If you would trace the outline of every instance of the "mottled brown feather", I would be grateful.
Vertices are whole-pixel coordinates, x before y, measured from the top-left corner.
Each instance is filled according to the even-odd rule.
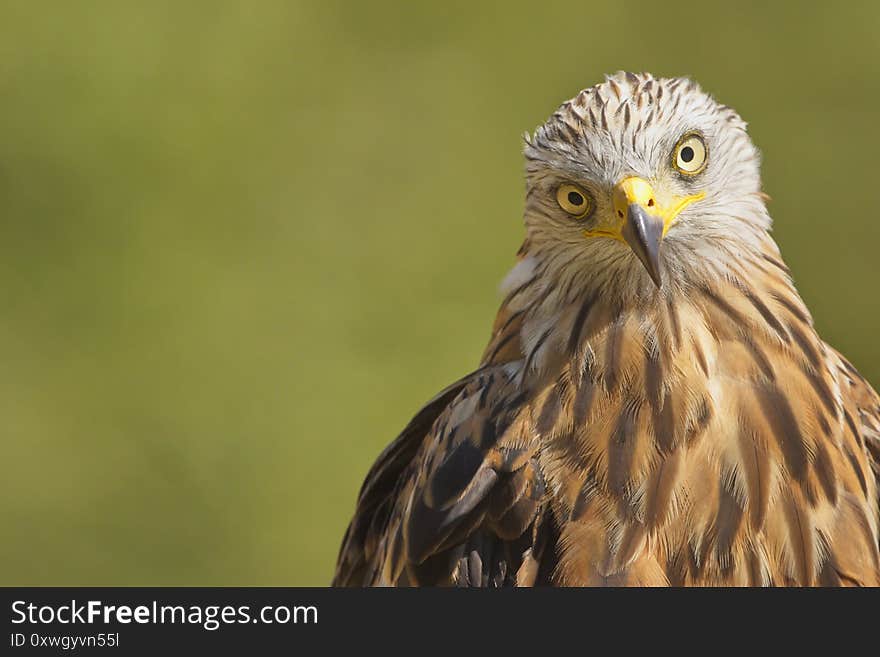
[[[767,229],[734,217],[748,232],[748,248],[733,248],[724,267],[701,259],[699,280],[670,282],[655,290],[633,255],[609,250],[604,266],[648,287],[628,296],[612,293],[615,281],[585,281],[577,252],[550,249],[547,234],[528,233],[478,369],[450,386],[425,405],[369,470],[340,550],[334,585],[581,586],[667,585],[784,586],[880,586],[878,483],[880,472],[880,398],[852,364],[821,340]],[[643,75],[619,76],[565,104],[526,144],[527,171],[540,186],[551,165],[572,173],[579,165],[572,145],[589,149],[585,131],[601,131],[618,145],[638,146],[637,128],[673,117],[697,88],[680,81],[659,81]],[[553,218],[542,189],[529,187],[526,213]],[[719,108],[729,125],[740,131],[745,126],[729,108]],[[753,189],[746,200],[763,208],[763,193]],[[590,152],[599,165],[610,155]]]

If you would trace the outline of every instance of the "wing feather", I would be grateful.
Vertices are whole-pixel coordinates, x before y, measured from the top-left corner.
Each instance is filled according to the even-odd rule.
[[[369,472],[358,499],[357,508],[342,544],[333,584],[345,586],[384,585],[438,585],[491,586],[538,583],[553,570],[538,561],[545,553],[548,520],[539,533],[536,527],[544,499],[544,480],[534,457],[537,445],[532,429],[535,412],[516,379],[517,368],[508,364],[523,360],[520,333],[522,316],[503,305],[497,316],[481,368],[447,387],[418,412],[395,441],[385,449]],[[537,549],[533,542],[541,536],[543,542]]]

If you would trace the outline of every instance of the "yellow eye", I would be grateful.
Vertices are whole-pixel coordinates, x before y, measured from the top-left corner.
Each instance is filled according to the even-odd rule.
[[[694,133],[690,133],[685,135],[680,139],[673,152],[673,164],[678,171],[686,175],[694,175],[701,172],[705,168],[708,158],[708,150],[704,140],[699,134]]]
[[[577,218],[583,218],[589,213],[592,207],[592,203],[588,194],[576,186],[571,184],[563,184],[558,187],[556,196],[558,204],[563,210]]]

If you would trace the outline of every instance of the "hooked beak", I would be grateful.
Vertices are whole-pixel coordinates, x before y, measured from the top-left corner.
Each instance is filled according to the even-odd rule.
[[[621,233],[624,239],[645,267],[652,280],[659,289],[662,285],[662,278],[659,259],[660,245],[663,235],[663,222],[661,217],[649,214],[643,206],[632,202],[626,209],[625,221]]]
[[[639,177],[629,177],[619,182],[615,187],[613,197],[614,211],[618,218],[623,220],[619,235],[629,246],[645,267],[652,280],[659,289],[662,284],[662,278],[660,260],[660,251],[663,238],[682,210],[692,203],[703,198],[704,193],[674,199],[671,205],[665,208],[660,206],[650,183]]]

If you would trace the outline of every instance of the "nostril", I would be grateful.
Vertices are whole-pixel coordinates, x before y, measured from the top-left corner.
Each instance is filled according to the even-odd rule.
[[[618,217],[623,218],[623,212],[619,210],[617,212]]]
[[[649,199],[647,206],[652,207],[656,204],[655,203],[653,198]]]

